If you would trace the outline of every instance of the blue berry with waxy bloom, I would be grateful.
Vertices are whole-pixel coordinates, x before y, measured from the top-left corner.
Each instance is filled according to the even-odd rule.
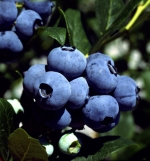
[[[107,118],[105,119],[104,119],[103,123],[105,124],[101,124],[101,126],[97,129],[92,129],[96,132],[101,133],[107,132],[111,130],[118,125],[120,117],[120,111],[118,114],[114,119],[113,121],[113,119],[105,117]],[[112,123],[110,123],[111,121],[112,120]]]
[[[5,62],[10,61],[18,57],[23,50],[23,45],[16,33],[15,33],[12,31],[3,31],[1,32],[0,33],[0,61],[3,62],[3,61]]]
[[[109,95],[98,95],[90,97],[88,101],[85,106],[84,106],[82,110],[83,116],[84,121],[87,126],[93,129],[100,129],[102,126],[106,128],[107,127],[112,127],[116,124],[115,122],[117,115],[118,117],[119,111],[119,107],[118,103],[115,98]]]
[[[89,96],[88,97],[89,91],[89,87],[85,78],[83,77],[79,77],[75,79],[74,78],[71,82],[70,80],[71,92],[71,94],[67,103],[66,106],[71,109],[77,109],[83,106],[88,98]]]
[[[86,78],[89,85],[97,94],[108,94],[113,91],[116,87],[117,83],[117,74],[116,70],[111,63],[111,61],[109,60],[107,61],[99,59],[93,59],[87,63],[85,75],[86,75]]]
[[[18,15],[18,11],[15,3],[13,0],[1,0],[0,3],[0,28],[1,30],[5,30],[5,32],[7,28],[7,30],[10,29],[11,29],[12,25],[13,27],[14,22],[16,19]]]
[[[34,1],[28,0],[24,0],[24,5],[25,9],[29,9],[34,11],[38,13],[42,18],[43,19],[49,18],[48,17],[52,12],[52,8],[54,7],[54,3],[49,0],[42,0]]]
[[[42,108],[50,110],[56,110],[64,106],[67,102],[68,101],[71,94],[71,89],[69,81],[61,74],[57,72],[49,71],[45,73],[42,76],[36,80],[34,84],[34,90],[33,90],[36,102],[42,107]]]
[[[67,79],[73,79],[79,77],[84,71],[86,67],[86,59],[82,52],[81,52],[77,49],[75,47],[67,46],[61,46],[63,47],[59,47],[55,48],[52,50],[50,52],[47,59],[47,63],[49,68],[49,70],[59,72],[64,75]]]
[[[87,58],[87,62],[88,64],[91,60],[96,59],[106,61],[108,62],[109,60],[111,64],[113,67],[115,65],[113,59],[109,56],[105,54],[99,52],[95,52],[97,53],[94,53],[88,56]]]
[[[36,12],[32,10],[22,10],[22,11],[18,16],[15,22],[15,26],[16,32],[21,39],[26,40],[27,40],[33,36],[34,32],[38,27],[43,25],[42,19],[40,15]]]
[[[25,72],[23,82],[23,86],[24,90],[28,96],[33,98],[34,97],[33,88],[34,84],[36,80],[37,79],[43,75],[43,73],[47,72],[47,65],[43,64],[35,64],[33,65]]]
[[[133,110],[137,103],[137,102],[140,98],[139,93],[140,89],[137,85],[135,81],[130,77],[129,76],[121,75],[123,76],[118,77],[118,82],[116,88],[113,92],[113,96],[117,101],[119,105],[119,107],[121,111],[128,111]]]

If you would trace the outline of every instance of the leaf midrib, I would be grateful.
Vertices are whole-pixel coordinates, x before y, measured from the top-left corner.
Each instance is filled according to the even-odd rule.
[[[29,150],[30,144],[31,144],[31,140],[29,136],[28,139],[30,139],[30,141],[27,148],[26,152],[24,154],[22,159],[21,160],[21,161],[25,161],[24,160]]]

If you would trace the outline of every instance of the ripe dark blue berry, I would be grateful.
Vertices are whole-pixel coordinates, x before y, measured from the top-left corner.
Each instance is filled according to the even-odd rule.
[[[3,30],[10,29],[12,26],[17,17],[18,13],[18,11],[14,1],[12,0],[7,1],[9,0],[1,0],[0,3],[0,29]]]
[[[16,20],[15,25],[16,31],[18,35],[20,38],[25,40],[31,38],[29,37],[33,36],[34,32],[38,27],[43,25],[42,19],[40,15],[36,12],[32,10],[23,10],[18,16]]]
[[[117,116],[118,116],[119,112],[119,106],[115,98],[109,95],[96,95],[98,96],[94,96],[90,97],[87,103],[83,108],[82,110],[84,121],[86,125],[93,129],[107,128],[110,129],[116,125],[115,121]]]
[[[66,105],[67,107],[73,109],[77,109],[83,106],[88,98],[89,91],[89,87],[86,80],[84,79],[86,78],[81,77],[77,77],[79,78],[74,79],[71,81],[70,82],[71,90],[71,94],[68,101]]]
[[[140,100],[139,91],[140,90],[136,83],[132,78],[128,76],[123,75],[118,77],[118,82],[116,88],[113,93],[113,96],[117,101],[119,105],[120,110],[123,111],[128,111],[134,109],[135,105],[136,107],[137,101],[139,98]]]
[[[47,70],[46,68],[48,67],[44,64],[36,64],[34,65],[33,65],[25,72],[23,82],[24,91],[26,92],[28,96],[33,98],[34,97],[33,88],[35,81],[44,74]]]
[[[49,0],[32,1],[30,0],[24,0],[24,6],[27,10],[28,9],[32,10],[36,12],[44,19],[46,19],[52,12],[52,7],[54,6],[53,2],[52,2]]]
[[[92,129],[95,131],[99,133],[102,133],[110,131],[112,129],[118,125],[120,117],[120,111],[118,114],[114,119],[114,120],[111,119],[113,118],[107,117],[105,118],[101,125],[98,129]],[[109,122],[111,122],[112,120],[112,123]],[[108,123],[110,124],[107,124]]]
[[[36,80],[34,84],[34,94],[36,102],[43,108],[46,109],[52,110],[56,110],[64,106],[67,102],[71,94],[71,89],[70,84],[66,78],[61,74],[57,72],[49,71],[45,73],[42,76]]]
[[[73,47],[67,46],[62,46],[64,47],[59,47],[55,48],[51,51],[50,52],[47,59],[47,62],[49,69],[50,70],[59,72],[65,76],[66,78],[71,79],[81,76],[81,75],[84,71],[86,67],[86,59],[82,52],[81,52],[77,49]]]
[[[91,60],[95,59],[104,61],[108,61],[106,62],[110,61],[111,65],[114,66],[114,62],[112,58],[109,56],[105,54],[99,52],[95,52],[97,53],[94,53],[88,56],[87,58],[87,62],[88,64]]]
[[[12,31],[2,31],[4,32],[0,32],[0,61],[5,62],[10,61],[16,58],[23,50],[23,45],[22,43],[16,34]]]
[[[113,91],[116,87],[117,83],[117,73],[115,69],[111,63],[111,61],[107,61],[99,59],[93,59],[87,63],[86,72],[86,77],[87,81],[93,90],[97,92],[97,94],[108,94]]]

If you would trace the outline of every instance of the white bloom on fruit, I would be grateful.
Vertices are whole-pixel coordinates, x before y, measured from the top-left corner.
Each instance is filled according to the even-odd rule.
[[[68,155],[74,155],[78,154],[81,148],[81,143],[80,145],[78,138],[72,133],[68,133],[70,134],[65,134],[61,137],[59,141],[58,146],[61,152]]]

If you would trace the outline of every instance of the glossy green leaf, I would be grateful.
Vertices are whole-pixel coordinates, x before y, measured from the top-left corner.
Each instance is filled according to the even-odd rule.
[[[119,14],[124,6],[123,0],[96,0],[95,3],[96,8],[95,9],[97,19],[99,23],[99,30],[101,35],[107,30]]]
[[[13,108],[10,103],[6,100],[2,98],[0,98],[0,154],[2,157],[4,161],[6,161],[9,156],[9,153],[7,145],[7,139],[10,134],[11,133],[12,133],[14,127],[13,120],[14,112]]]
[[[133,11],[141,1],[142,0],[132,0],[128,2],[124,7],[120,13],[115,19],[111,25],[109,26],[108,30],[106,30],[97,42],[91,49],[90,53],[93,53],[99,51],[102,46],[107,42],[112,41],[112,34],[114,34],[116,32],[120,32],[121,29],[125,27],[125,26],[128,22],[129,18],[131,15],[131,14]],[[121,33],[119,33],[119,36],[121,36]],[[116,38],[115,36],[114,39]],[[123,32],[122,34],[124,34]]]
[[[78,10],[68,9],[67,9],[65,13],[66,18],[68,23],[69,30],[72,38],[73,43],[73,47],[74,46],[79,50],[85,54],[89,53],[89,51],[91,47],[91,45],[87,37],[82,24],[81,19],[81,15],[79,11]]]
[[[121,13],[120,13],[116,19],[112,24],[110,27],[110,30],[115,31],[115,30],[119,30],[120,28],[124,27],[124,24],[125,22],[128,23],[126,22],[129,17],[134,9],[136,8],[141,1],[142,0],[130,0],[127,4],[123,9]]]
[[[39,140],[34,138],[30,137],[26,131],[21,128],[17,128],[13,133],[12,132],[8,138],[8,147],[9,149],[11,154],[15,160],[16,161],[30,161],[34,160],[39,161],[46,161],[48,160],[48,156],[45,150],[41,144],[40,144]]]
[[[94,148],[98,149],[99,146],[99,150],[97,150],[98,151],[94,153],[96,154],[90,155],[90,154],[86,157],[77,157],[71,161],[99,161],[104,159],[112,153],[117,151],[121,149],[122,148],[130,146],[137,145],[136,143],[131,140],[127,139],[128,138],[118,137],[116,136],[112,137],[106,136],[108,137],[101,137],[93,140],[92,147],[89,142],[88,146],[89,145],[87,148],[91,149],[91,152]],[[87,153],[88,155],[88,152]]]
[[[73,47],[73,44],[72,36],[69,26],[68,21],[64,12],[61,8],[58,8],[62,18],[64,19],[66,25],[67,35],[66,39],[66,43],[69,43],[71,47],[72,45]],[[67,42],[68,41],[70,42]]]
[[[64,44],[66,40],[66,29],[61,27],[42,27],[38,28],[35,34],[30,41],[30,42],[37,38],[39,36],[46,36],[50,37],[55,40],[62,45],[64,45]]]

